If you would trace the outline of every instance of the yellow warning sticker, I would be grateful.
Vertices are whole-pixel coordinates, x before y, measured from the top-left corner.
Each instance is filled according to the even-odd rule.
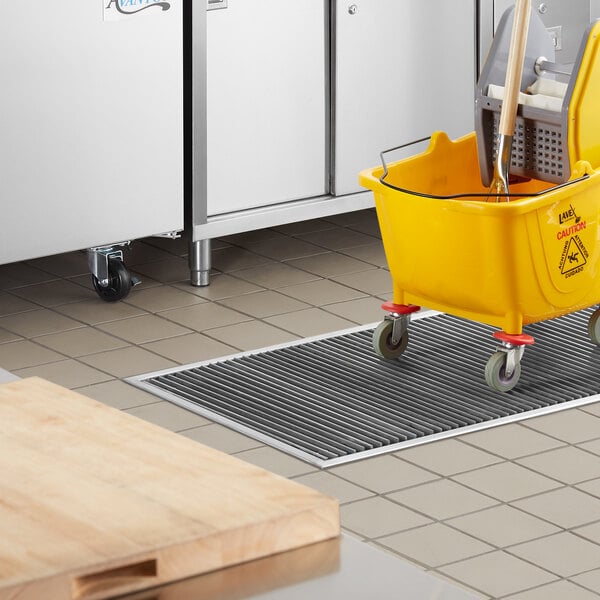
[[[560,261],[560,271],[566,278],[570,277],[582,271],[587,261],[589,254],[579,236],[575,235],[565,241]]]

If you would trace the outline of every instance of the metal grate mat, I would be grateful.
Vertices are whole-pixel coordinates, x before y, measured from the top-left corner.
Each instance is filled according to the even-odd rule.
[[[600,400],[600,349],[587,338],[587,322],[592,310],[587,310],[532,325],[524,329],[537,340],[523,355],[521,382],[509,393],[499,393],[488,388],[483,375],[486,362],[496,348],[491,327],[444,314],[428,313],[415,317],[409,326],[410,344],[401,358],[395,361],[380,360],[371,348],[372,325],[273,347],[129,378],[128,382],[187,409],[282,450],[322,468],[458,434],[470,432]]]

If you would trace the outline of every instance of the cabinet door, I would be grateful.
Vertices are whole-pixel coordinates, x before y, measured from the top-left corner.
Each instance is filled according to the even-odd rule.
[[[409,143],[429,135],[436,130],[444,130],[453,138],[474,129],[474,99],[476,59],[476,13],[475,0],[409,0],[336,0],[335,123],[335,194],[339,195],[359,191],[357,180],[359,171],[380,164],[379,152],[387,148]]]
[[[326,20],[323,0],[272,1],[268,0],[230,0],[226,9],[208,11],[207,16],[207,90],[208,216],[325,194],[326,189]]]
[[[170,0],[168,10],[150,6],[143,10],[118,13],[113,4],[78,0],[33,0],[29,2],[1,2],[0,35],[0,66],[2,93],[0,116],[0,264],[183,229],[183,74],[179,66],[183,61],[182,0]]]

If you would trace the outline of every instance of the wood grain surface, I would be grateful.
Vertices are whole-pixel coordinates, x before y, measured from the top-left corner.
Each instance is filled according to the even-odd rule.
[[[336,537],[340,531],[337,500],[36,377],[0,385],[0,600],[101,599],[162,584]]]

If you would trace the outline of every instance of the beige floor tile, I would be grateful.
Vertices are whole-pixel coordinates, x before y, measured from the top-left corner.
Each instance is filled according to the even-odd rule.
[[[349,226],[356,223],[368,222],[376,220],[377,216],[374,206],[373,208],[361,209],[360,210],[337,214],[324,217],[324,220],[340,226]]]
[[[223,273],[229,273],[262,265],[272,265],[277,263],[265,256],[259,255],[239,247],[235,246],[229,246],[219,249],[213,250],[211,254],[212,264],[213,268]]]
[[[348,256],[332,252],[325,252],[325,253],[313,256],[287,261],[288,265],[313,273],[322,277],[331,277],[360,272],[373,268],[372,265]]]
[[[160,312],[159,316],[188,328],[199,332],[238,323],[245,321],[250,320],[250,317],[216,304],[207,302],[201,304]]]
[[[442,573],[438,570],[431,569],[427,569],[420,565],[416,565],[421,567],[425,571],[429,573],[437,579],[448,582],[455,588],[459,588],[468,592],[476,598],[483,600],[494,600],[488,595],[474,589],[461,582],[449,577]]]
[[[150,262],[143,264],[136,264],[135,271],[143,276],[147,276],[156,281],[163,283],[171,283],[181,281],[185,281],[190,279],[190,268],[186,259],[178,257],[172,257],[156,262]]]
[[[326,252],[323,248],[299,239],[283,236],[280,238],[274,238],[264,239],[255,243],[247,244],[246,248],[250,251],[274,260],[283,261],[304,257],[317,255]]]
[[[281,234],[293,236],[335,228],[336,225],[323,219],[312,219],[310,220],[302,221],[286,224],[271,228]]]
[[[296,335],[275,327],[267,323],[255,320],[228,326],[212,329],[206,333],[207,335],[239,350],[245,351],[259,349],[292,341],[298,339]]]
[[[209,423],[207,419],[166,401],[160,401],[153,404],[148,404],[127,409],[123,411],[169,430],[177,432],[197,427]]]
[[[354,223],[347,225],[349,229],[370,235],[381,239],[381,231],[378,223],[376,219],[369,219],[364,221]]]
[[[29,265],[23,262],[0,265],[0,289],[6,290],[9,289],[15,289],[27,285],[35,284],[56,279],[56,276]]]
[[[10,371],[23,368],[65,360],[65,356],[28,340],[21,340],[0,344],[0,367]]]
[[[391,296],[393,287],[391,275],[386,269],[372,269],[367,271],[339,276],[332,278],[334,281],[367,294]]]
[[[221,237],[219,239],[235,246],[245,247],[249,244],[255,243],[267,239],[280,239],[285,236],[274,228],[264,228],[257,230],[252,230]]]
[[[127,377],[170,368],[178,365],[174,362],[159,356],[142,348],[134,347],[129,347],[81,357],[81,361],[116,377]]]
[[[68,356],[71,357],[77,357],[120,348],[127,346],[127,342],[124,341],[90,327],[86,327],[68,331],[36,337],[35,341],[39,344]]]
[[[134,344],[141,344],[187,334],[190,330],[157,315],[144,315],[109,323],[100,324],[96,327],[109,334],[116,336]]]
[[[600,521],[595,522],[595,523],[574,529],[574,533],[587,539],[595,543],[600,545]],[[597,512],[596,517],[600,516]],[[576,507],[573,508],[576,510]]]
[[[454,476],[453,479],[469,487],[505,502],[512,501],[560,487],[560,484],[546,477],[537,474],[516,464],[505,462]]]
[[[162,250],[171,254],[179,256],[184,256],[188,254],[190,242],[184,237],[174,238],[162,237],[151,237],[144,240],[146,244]],[[216,240],[212,242],[216,247]]]
[[[20,369],[13,370],[13,373],[22,378],[35,376],[40,377],[67,388],[72,389],[105,381],[112,379],[111,376],[99,370],[83,364],[75,360],[70,359],[52,363]]]
[[[378,539],[378,543],[382,544],[411,559],[429,567],[436,567],[480,555],[493,550],[493,547],[472,537],[439,523],[434,523],[429,525],[383,538]]]
[[[507,505],[499,505],[478,512],[451,519],[446,523],[481,540],[501,548],[560,532],[559,528],[533,516]]]
[[[329,230],[314,232],[297,236],[310,243],[332,250],[339,250],[352,247],[370,244],[377,240],[372,236],[363,234],[359,232],[344,228],[338,228]]]
[[[600,546],[568,532],[563,532],[548,537],[511,547],[509,552],[562,577],[569,577],[593,569],[600,568]]]
[[[583,411],[584,412],[592,414],[597,416],[600,417],[600,402],[595,402],[580,407],[579,410]]]
[[[144,405],[157,403],[158,399],[157,396],[133,386],[121,380],[113,380],[83,387],[75,389],[77,392],[87,396],[114,408],[121,409],[126,409]]]
[[[569,443],[578,443],[597,438],[600,430],[600,418],[583,411],[576,409],[571,409],[562,411],[541,417],[527,420],[524,425]]]
[[[590,592],[575,584],[565,580],[554,582],[531,590],[506,597],[506,600],[597,600],[599,596],[594,593]]]
[[[11,293],[0,291],[0,316],[4,316],[12,314],[24,312],[41,308],[39,306],[28,301]]]
[[[500,462],[501,459],[481,450],[474,448],[455,439],[446,439],[409,448],[400,451],[395,454],[403,459],[445,476],[448,476],[486,466]]]
[[[356,324],[318,308],[310,308],[299,311],[281,315],[266,318],[265,321],[275,326],[293,333],[301,337],[307,337],[334,332],[349,328]]]
[[[472,558],[440,568],[441,572],[475,589],[491,595],[494,598],[498,598],[532,588],[556,580],[556,576],[540,568],[508,554],[503,551],[498,551]]]
[[[133,242],[130,246],[124,248],[124,254],[123,258],[124,262],[127,266],[134,266],[151,262],[156,262],[173,258],[173,253],[170,253],[152,244],[147,243],[143,240],[138,240]]]
[[[105,302],[96,297],[85,301],[56,307],[55,306],[54,310],[66,316],[91,325],[121,320],[144,314],[146,314],[145,310],[135,307],[124,302]],[[135,294],[140,293],[136,289]]]
[[[593,522],[600,519],[600,499],[594,497],[570,487],[565,487],[548,492],[522,500],[513,502],[514,506],[553,523],[566,529]]]
[[[295,285],[312,281],[317,280],[318,276],[309,273],[282,263],[273,263],[242,270],[236,272],[236,276],[262,287],[270,289],[277,289],[288,286]]]
[[[437,520],[442,520],[487,508],[497,503],[497,501],[465,487],[455,482],[445,479],[440,479],[388,495],[388,498],[421,512]]]
[[[261,447],[237,453],[234,455],[240,459],[282,476],[290,478],[317,471],[316,467],[273,448],[266,446]]]
[[[175,284],[177,288],[207,300],[218,300],[231,298],[244,297],[252,293],[261,291],[263,288],[233,276],[225,274],[216,274],[210,278],[210,285],[199,287],[191,287],[189,283]]]
[[[88,290],[67,280],[60,280],[52,281],[19,288],[11,292],[29,301],[45,307],[50,307],[82,301],[89,299],[90,293]]]
[[[576,583],[588,589],[600,594],[600,569],[596,569],[573,577],[572,576],[571,580]]]
[[[0,327],[24,337],[31,337],[75,329],[83,326],[81,323],[48,309],[42,309],[11,315],[0,318]]]
[[[343,285],[324,279],[314,281],[305,283],[281,288],[281,293],[316,306],[321,306],[333,303],[364,297],[365,294],[349,288]]]
[[[296,481],[315,489],[323,493],[334,497],[338,499],[340,503],[346,503],[364,499],[373,495],[373,493],[361,487],[344,480],[332,474],[325,471],[320,471],[295,478]]]
[[[137,290],[126,298],[125,302],[149,312],[154,313],[169,309],[192,305],[203,302],[203,299],[192,293],[188,293],[181,289],[176,288],[172,286],[158,286],[144,290]]]
[[[381,268],[388,268],[388,265],[383,245],[381,241],[378,242],[356,247],[343,249],[341,253]]]
[[[245,296],[225,299],[220,303],[232,309],[252,316],[257,318],[261,318],[288,313],[304,309],[309,307],[309,305],[293,298],[271,290],[267,290],[244,295]]]
[[[384,455],[330,468],[331,472],[351,482],[377,493],[387,493],[423,483],[437,479],[437,475],[389,455]]]
[[[236,349],[211,338],[203,334],[195,333],[157,341],[142,345],[142,347],[154,353],[174,361],[182,365],[199,362],[236,353]]]
[[[600,456],[600,439],[599,439],[583,443],[577,446],[582,449]]]
[[[432,521],[426,517],[379,496],[373,497],[340,506],[342,527],[352,531],[367,538],[378,538],[430,523]]]
[[[354,323],[364,325],[375,323],[383,320],[385,314],[381,307],[382,302],[377,298],[370,296],[369,297],[361,298],[344,302],[334,303],[321,307],[327,311],[354,322]]]
[[[600,498],[600,478],[576,485],[577,488],[595,496]]]
[[[185,430],[181,432],[183,436],[225,453],[230,454],[241,452],[255,448],[262,447],[262,443],[216,423],[211,423],[206,425]]]
[[[0,344],[3,344],[16,341],[22,339],[22,337],[12,332],[5,330],[7,329],[0,328]]]
[[[482,431],[460,436],[460,440],[507,459],[514,459],[559,447],[565,443],[518,424],[509,424],[498,427],[489,428]]]
[[[600,474],[600,457],[574,447],[568,446],[518,460],[517,462],[529,468],[567,484],[572,484],[595,478]]]
[[[26,264],[59,277],[69,277],[86,274],[90,275],[86,252],[82,251],[76,251],[67,253],[40,258],[26,262]]]

